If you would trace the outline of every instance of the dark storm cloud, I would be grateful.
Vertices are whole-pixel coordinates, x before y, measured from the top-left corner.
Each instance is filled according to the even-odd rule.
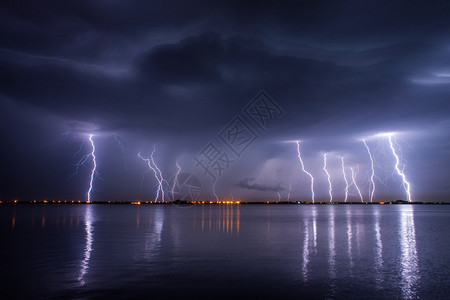
[[[283,188],[280,184],[270,185],[265,184],[261,183],[255,181],[255,178],[245,178],[235,185],[238,187],[245,189],[260,191],[271,191],[278,192],[283,190]]]
[[[0,5],[0,92],[7,116],[3,118],[8,143],[15,144],[18,139],[13,132],[27,136],[27,130],[9,120],[25,118],[22,111],[34,111],[32,135],[41,135],[42,140],[59,131],[75,136],[91,132],[120,135],[133,141],[128,146],[131,154],[144,148],[147,141],[169,144],[172,154],[198,151],[262,89],[266,90],[286,112],[281,121],[273,126],[261,140],[261,146],[267,146],[267,142],[301,139],[318,139],[314,151],[346,150],[340,141],[388,130],[416,130],[445,122],[449,116],[450,33],[450,4],[444,0],[431,3],[416,1],[351,1],[255,2],[155,1],[101,1],[53,2],[11,1]],[[13,150],[5,150],[1,158],[13,157],[12,162],[20,162]],[[242,166],[242,178],[249,175],[255,167]],[[38,153],[36,159],[51,160],[44,151]],[[54,126],[50,130],[45,121],[50,115]],[[271,157],[261,155],[258,159],[262,162]],[[55,174],[66,172],[54,166]],[[7,170],[14,170],[13,163],[8,163]],[[448,129],[439,131],[448,135]]]

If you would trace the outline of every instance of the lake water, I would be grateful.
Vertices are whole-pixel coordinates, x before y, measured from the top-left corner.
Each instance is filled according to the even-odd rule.
[[[1,247],[1,299],[13,296],[28,298],[106,298],[197,299],[223,299],[251,297],[255,299],[381,299],[450,299],[450,206],[444,205],[315,205],[245,205],[237,206],[215,205],[201,205],[186,207],[171,205],[22,205],[0,205]]]

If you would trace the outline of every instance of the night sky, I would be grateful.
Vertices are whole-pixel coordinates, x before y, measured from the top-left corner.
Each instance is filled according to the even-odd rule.
[[[248,201],[288,199],[306,201],[311,200],[310,179],[301,169],[297,155],[298,140],[305,167],[315,178],[316,200],[329,201],[327,176],[323,168],[323,156],[326,152],[334,200],[343,201],[345,187],[341,167],[341,157],[345,158],[346,176],[351,180],[351,168],[360,171],[354,176],[366,202],[370,198],[370,160],[362,139],[366,139],[374,160],[375,201],[406,199],[405,193],[387,137],[376,134],[391,132],[395,150],[401,156],[399,166],[410,183],[413,201],[447,201],[450,194],[450,3],[445,1],[345,1],[247,2],[243,1],[80,1],[3,1],[0,5],[0,111],[1,169],[0,200],[85,200],[93,164],[89,158],[73,177],[77,162],[91,151],[88,136],[93,135],[99,178],[94,178],[93,201],[154,200],[157,190],[155,177],[138,155],[148,158],[155,147],[154,160],[169,183],[177,172],[177,161],[183,172],[194,174],[202,183],[202,199],[213,199],[213,174],[216,181],[216,192],[221,199],[232,197]],[[349,188],[349,201],[360,201],[354,185]],[[252,113],[257,108],[266,117],[258,118]],[[229,136],[233,129],[244,134]],[[197,161],[209,167],[207,173]]]

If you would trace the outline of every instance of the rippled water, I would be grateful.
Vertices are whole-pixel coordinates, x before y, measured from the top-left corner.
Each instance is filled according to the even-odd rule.
[[[228,299],[232,297],[282,298],[395,299],[442,299],[450,297],[450,206],[370,205],[257,205],[225,206],[211,205],[184,207],[177,206],[87,205],[2,205],[0,209],[1,241],[1,297],[83,298]]]

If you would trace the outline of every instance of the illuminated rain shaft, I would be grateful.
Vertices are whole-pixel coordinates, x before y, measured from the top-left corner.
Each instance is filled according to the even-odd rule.
[[[364,202],[362,194],[359,187],[358,186],[356,182],[356,175],[359,171],[359,167],[357,167],[357,171],[355,172],[353,168],[354,167],[351,167],[352,179],[353,183],[355,186],[357,190],[361,200],[361,202]]]
[[[347,202],[348,198],[349,184],[349,183],[346,176],[345,169],[344,159],[345,158],[341,157],[341,162],[343,177],[344,180],[346,185],[345,187],[345,191],[344,202]]]
[[[90,178],[89,189],[87,193],[87,202],[89,203],[91,202],[92,192],[93,188],[94,176],[96,173],[97,164],[96,163],[95,150],[95,146],[92,137],[93,137],[92,133],[89,137],[89,141],[90,141],[92,147],[92,151],[90,154],[91,158],[92,156],[93,167]]]
[[[332,202],[333,198],[332,193],[332,184],[330,175],[327,169],[327,153],[324,153],[324,160],[323,169],[325,172],[327,176],[329,187],[330,202]]]
[[[371,174],[370,179],[369,194],[370,202],[373,202],[373,199],[375,191],[375,185],[374,178],[375,174],[374,169],[374,162],[373,157],[371,153],[370,149],[366,142],[367,141],[363,139],[363,142],[366,148],[370,159],[371,165]]]
[[[312,174],[305,170],[304,164],[302,159],[301,157],[300,148],[300,144],[298,140],[297,143],[297,147],[299,162],[300,162],[302,171],[308,175],[310,177],[311,181],[311,189],[312,199],[312,203],[315,203],[314,184],[314,179],[312,175]]]
[[[122,152],[123,159],[124,163],[124,168],[127,169],[126,154],[127,150],[125,144],[124,146],[123,138],[122,138],[115,133],[114,137]]]
[[[181,168],[177,160],[176,162],[177,172],[174,178],[174,179],[171,192],[172,194],[172,201],[176,200],[175,199],[175,192],[174,192],[176,184],[178,186],[179,186],[178,179],[178,177],[181,172]]]
[[[155,198],[155,202],[157,202],[160,194],[161,192],[161,200],[164,201],[165,197],[163,184],[164,180],[163,178],[160,170],[155,163],[153,156],[156,150],[156,146],[154,146],[154,149],[151,154],[150,158],[151,159],[142,157],[142,156],[140,152],[138,153],[138,157],[147,162],[148,167],[154,172],[155,179],[156,179],[158,183],[158,187],[157,192]]]
[[[292,186],[290,179],[289,181],[289,190],[287,196],[287,201],[290,201],[291,196]]]
[[[217,181],[215,181],[213,187],[213,193],[217,202],[219,201],[219,198],[216,192],[216,185]]]
[[[400,177],[402,178],[403,184],[404,189],[406,193],[407,199],[410,203],[412,200],[411,201],[410,183],[407,181],[406,176],[403,171],[403,170],[404,169],[400,170],[399,165],[400,165],[400,161],[399,157],[396,152],[392,141],[392,135],[388,135],[389,144],[393,154],[394,155],[396,160],[395,169]]]

